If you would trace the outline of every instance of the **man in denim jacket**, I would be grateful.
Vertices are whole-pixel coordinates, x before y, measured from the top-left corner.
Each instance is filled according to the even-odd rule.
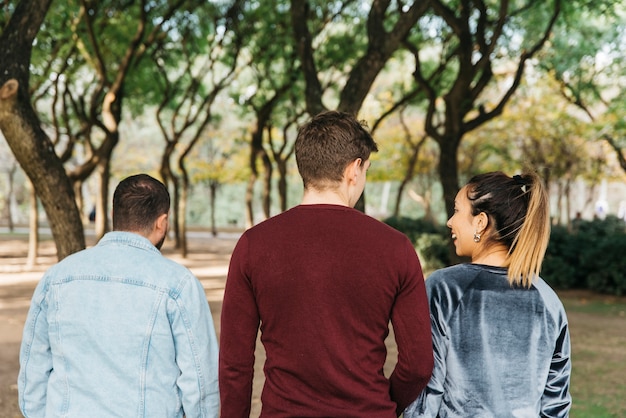
[[[18,384],[20,408],[25,417],[199,417],[217,417],[219,405],[217,374],[217,341],[210,311],[201,283],[186,268],[162,256],[159,250],[167,234],[170,197],[164,185],[148,175],[140,174],[124,179],[115,190],[113,201],[113,232],[108,232],[95,247],[73,254],[48,270],[36,288],[25,325],[21,349]]]

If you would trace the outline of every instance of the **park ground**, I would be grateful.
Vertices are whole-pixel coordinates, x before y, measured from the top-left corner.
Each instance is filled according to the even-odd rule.
[[[566,308],[570,324],[573,352],[572,392],[574,400],[571,418],[611,418],[626,417],[626,327],[626,298],[609,297],[582,291],[559,291]],[[37,265],[28,272],[25,268],[27,249],[27,236],[23,234],[0,233],[0,418],[22,417],[18,409],[16,381],[19,367],[18,358],[23,326],[33,290],[45,270],[56,261],[55,248],[49,238],[42,237]],[[167,256],[189,267],[202,282],[212,311],[219,338],[220,312],[228,261],[239,234],[234,232],[220,232],[216,238],[207,233],[197,232],[189,235],[189,251],[187,259],[182,259],[172,247],[172,242],[166,242],[162,252]],[[264,355],[262,347],[257,344],[254,388],[253,392],[252,417],[258,417],[260,410],[259,394],[263,383],[262,366]],[[388,338],[389,357],[386,369],[388,374],[397,354],[393,338]],[[88,237],[88,245],[93,244]]]

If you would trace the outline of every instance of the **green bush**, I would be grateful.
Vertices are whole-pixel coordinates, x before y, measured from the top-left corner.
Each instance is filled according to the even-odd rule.
[[[626,225],[623,220],[610,216],[603,220],[579,221],[571,233],[563,227],[553,227],[549,244],[542,270],[542,276],[549,283],[557,288],[584,288],[598,292],[620,295],[626,294]]]
[[[592,246],[587,252],[583,254],[582,263],[588,270],[587,287],[592,290],[603,293],[608,293],[620,296],[626,294],[626,234],[618,234],[609,236],[597,241],[597,245]]]
[[[588,289],[596,292],[620,295],[626,295],[626,222],[613,216],[608,216],[605,220],[579,221],[571,231],[562,226],[553,226],[551,233],[550,240],[541,272],[542,277],[556,289]],[[393,217],[385,220],[387,224],[404,233],[413,243],[419,255],[425,273],[450,265],[452,261],[453,248],[450,239],[449,230],[444,226],[438,226],[426,220],[401,217]]]
[[[405,234],[410,239],[419,255],[422,266],[425,273],[450,265],[450,251],[451,246],[449,229],[445,226],[441,227],[421,218],[417,219],[402,217],[391,217],[384,220],[385,223]]]
[[[419,237],[415,243],[415,248],[419,255],[424,272],[427,273],[450,265],[450,241],[449,236],[445,237],[441,234],[425,233]]]
[[[549,244],[542,267],[541,276],[554,287],[562,289],[585,288],[587,275],[581,265],[580,261],[582,253],[588,245],[586,236],[581,234],[573,234],[567,231],[566,227],[556,226],[552,228]]]

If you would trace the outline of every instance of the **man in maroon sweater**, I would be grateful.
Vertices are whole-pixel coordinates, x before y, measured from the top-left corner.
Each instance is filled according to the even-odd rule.
[[[332,111],[317,115],[299,131],[295,146],[297,165],[304,182],[304,196],[301,204],[246,231],[234,249],[229,268],[221,317],[219,385],[221,394],[221,416],[225,418],[250,417],[255,345],[259,325],[266,355],[261,417],[314,417],[395,418],[416,398],[430,378],[433,362],[429,312],[420,262],[412,245],[406,236],[353,208],[364,189],[370,153],[378,151],[376,144],[367,130],[351,115]],[[398,361],[389,379],[382,374],[387,352],[385,342],[391,320],[398,348]]]

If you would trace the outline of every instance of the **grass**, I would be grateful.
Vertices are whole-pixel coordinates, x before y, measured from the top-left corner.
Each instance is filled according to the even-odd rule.
[[[626,418],[626,298],[621,298],[592,294],[588,292],[559,292],[568,316],[572,345],[572,374],[571,389],[573,404],[570,417],[575,418]]]

